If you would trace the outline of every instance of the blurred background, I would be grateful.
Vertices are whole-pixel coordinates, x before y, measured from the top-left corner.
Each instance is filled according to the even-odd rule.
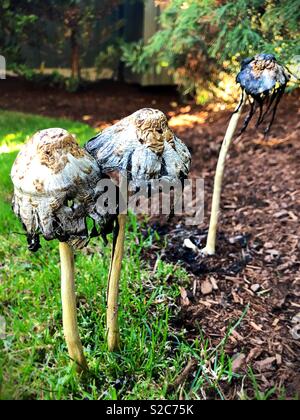
[[[43,399],[271,399],[296,398],[300,396],[299,331],[300,261],[300,123],[299,88],[300,66],[300,0],[63,0],[0,0],[0,68],[6,60],[6,78],[0,73],[0,318],[8,324],[5,340],[0,339],[0,398]],[[122,305],[121,324],[125,351],[112,356],[105,347],[105,293],[109,250],[99,241],[93,241],[85,251],[76,256],[78,272],[79,321],[93,374],[87,382],[78,381],[68,367],[61,328],[61,307],[59,293],[59,264],[55,244],[43,242],[43,249],[36,256],[29,253],[22,229],[11,210],[12,186],[10,175],[11,167],[22,145],[34,132],[49,127],[62,127],[75,134],[82,145],[99,131],[143,107],[159,108],[168,116],[170,127],[189,147],[193,156],[191,178],[205,179],[205,218],[202,224],[192,229],[181,219],[171,221],[147,220],[142,225],[132,218],[128,227],[124,277],[122,281]],[[235,79],[242,59],[262,52],[274,54],[294,75],[281,102],[269,136],[265,138],[262,127],[256,127],[254,117],[244,136],[235,138],[231,148],[224,181],[218,255],[205,261],[183,246],[186,237],[202,249],[207,234],[214,177],[219,151],[229,119],[241,93]],[[181,377],[183,382],[177,387],[169,387]],[[191,371],[186,375],[180,375],[187,365]],[[250,110],[246,107],[242,121]]]
[[[259,52],[274,53],[279,60],[295,69],[300,60],[299,29],[300,9],[298,0],[283,1],[271,0],[266,1],[186,0],[64,0],[59,2],[28,0],[17,1],[3,0],[0,6],[0,53],[6,57],[9,74],[16,74],[32,80],[43,80],[54,85],[64,86],[68,91],[76,91],[84,81],[107,79],[136,83],[145,86],[176,85],[183,96],[191,98],[202,105],[216,96],[229,101],[233,95],[230,75],[237,70],[241,59]]]

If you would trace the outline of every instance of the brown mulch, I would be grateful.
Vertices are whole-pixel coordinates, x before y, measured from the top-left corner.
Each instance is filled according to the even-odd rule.
[[[300,396],[300,365],[299,356],[300,340],[292,336],[295,325],[293,321],[300,311],[300,227],[299,223],[300,205],[300,117],[299,96],[295,94],[287,97],[281,105],[269,138],[265,140],[260,132],[252,128],[241,138],[236,141],[231,149],[226,171],[219,236],[218,251],[215,257],[204,258],[183,246],[184,239],[189,238],[199,249],[204,248],[210,212],[206,210],[204,224],[192,229],[181,225],[173,226],[167,233],[169,248],[163,252],[166,259],[177,263],[181,262],[192,274],[193,283],[187,294],[189,305],[183,295],[181,317],[179,325],[188,329],[193,337],[197,337],[200,327],[213,346],[218,344],[231,324],[241,317],[248,304],[249,308],[244,319],[226,346],[228,353],[242,361],[236,369],[241,373],[251,365],[261,389],[266,390],[276,387],[278,392],[272,397],[280,395],[280,388],[284,387],[287,397]],[[212,114],[212,119],[187,127],[177,127],[176,131],[191,147],[193,154],[192,177],[202,176],[205,180],[205,204],[210,205],[213,186],[213,180],[219,149],[230,114],[225,112]],[[235,395],[232,388],[227,395]],[[240,384],[236,384],[236,390],[240,389]]]
[[[76,95],[49,88],[41,88],[30,83],[9,79],[1,84],[0,108],[23,111],[58,117],[66,117],[87,122],[96,127],[103,127],[145,106],[160,108],[170,116],[175,131],[189,146],[193,154],[192,177],[203,177],[205,181],[205,202],[207,207],[203,224],[196,227],[185,227],[179,219],[169,224],[158,223],[154,226],[162,236],[168,238],[168,247],[161,250],[161,257],[168,261],[183,265],[191,275],[191,287],[181,291],[182,297],[180,317],[176,320],[176,327],[187,329],[191,338],[198,337],[200,328],[213,345],[218,344],[225,335],[229,326],[240,318],[249,304],[248,312],[226,344],[227,351],[234,359],[234,370],[242,374],[251,366],[261,390],[278,389],[273,398],[280,396],[281,389],[285,387],[285,396],[292,398],[300,394],[300,360],[299,353],[300,341],[295,334],[295,318],[300,312],[300,227],[299,223],[300,203],[300,122],[299,92],[286,96],[281,104],[269,138],[265,140],[260,132],[251,126],[245,135],[235,141],[231,149],[225,177],[217,256],[204,258],[183,246],[184,240],[188,238],[200,249],[205,245],[214,175],[219,149],[231,111],[219,111],[181,104],[173,88],[157,88],[152,90],[108,82],[89,87]],[[241,381],[235,381],[231,388],[222,390],[227,398],[234,398],[241,387]],[[157,253],[156,248],[148,257],[154,266]],[[244,388],[251,396],[251,388],[245,381]]]
[[[125,117],[139,109],[145,107],[154,107],[166,112],[170,109],[170,103],[175,104],[178,98],[175,88],[171,87],[158,87],[154,89],[144,89],[136,85],[127,85],[119,82],[103,81],[85,86],[77,93],[69,93],[61,89],[36,84],[16,78],[9,78],[0,84],[0,108],[7,110],[26,112],[53,117],[60,117],[67,118],[87,123],[95,127],[103,128],[113,122]]]

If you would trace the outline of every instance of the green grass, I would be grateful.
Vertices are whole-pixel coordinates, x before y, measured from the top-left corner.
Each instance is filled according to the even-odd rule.
[[[57,242],[42,243],[43,247],[37,254],[31,254],[27,249],[25,237],[20,224],[12,213],[10,205],[12,189],[9,173],[18,149],[25,139],[39,129],[49,127],[60,126],[76,134],[82,143],[94,134],[93,130],[85,124],[1,111],[0,118],[0,165],[1,169],[0,210],[1,215],[0,236],[0,317],[6,321],[6,334],[0,341],[0,399],[159,399],[163,398],[174,399],[181,397],[196,399],[213,396],[224,400],[223,386],[237,380],[237,376],[232,373],[230,357],[224,351],[225,339],[216,350],[211,348],[199,329],[199,339],[191,342],[185,330],[177,330],[173,327],[178,311],[179,286],[187,286],[190,282],[187,274],[182,268],[159,261],[154,275],[141,255],[143,250],[151,246],[152,235],[145,239],[135,218],[131,217],[127,232],[126,251],[121,286],[121,305],[120,319],[122,342],[122,351],[112,354],[108,352],[105,337],[106,280],[108,272],[110,248],[98,240],[90,244],[87,249],[76,254],[78,306],[78,318],[81,336],[90,368],[89,374],[85,377],[78,377],[69,361],[63,336],[61,316],[59,260]],[[198,361],[198,370],[195,376],[173,390],[168,389],[192,357]]]

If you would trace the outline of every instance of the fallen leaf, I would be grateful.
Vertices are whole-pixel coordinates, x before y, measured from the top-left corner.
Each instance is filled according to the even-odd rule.
[[[250,325],[257,331],[262,331],[262,327],[261,325],[257,325],[255,322],[251,321],[250,320]]]
[[[254,347],[256,348],[252,348],[248,356],[247,355],[247,359],[246,361],[248,362],[254,359],[254,360],[258,358],[262,353],[263,352],[262,348],[258,347]]]
[[[254,365],[257,370],[261,372],[265,371],[271,368],[274,362],[276,361],[276,357],[269,357],[265,359],[264,360],[255,362],[255,364]]]
[[[246,361],[246,357],[245,354],[241,354],[243,353],[239,354],[235,357],[234,358],[232,362],[232,370],[235,374],[236,373],[241,370],[244,366]]]
[[[82,118],[83,121],[90,121],[92,118],[92,116],[90,115],[84,115]]]
[[[190,301],[188,297],[186,289],[182,287],[179,287],[181,295],[181,301],[183,306],[187,306],[190,305]]]
[[[276,218],[280,218],[284,217],[289,216],[289,215],[288,211],[284,210],[282,210],[274,214],[275,219]]]
[[[205,281],[201,283],[201,292],[203,295],[207,295],[211,293],[212,293],[213,289],[213,287],[210,281],[209,280],[205,280]]]
[[[259,292],[260,286],[259,284],[258,284],[253,284],[250,288],[255,294],[258,290]]]
[[[214,290],[218,290],[218,288],[219,290],[218,285],[216,280],[212,275],[209,279],[212,285],[213,289]]]
[[[269,249],[273,248],[274,246],[274,242],[267,242],[264,244],[264,248]]]

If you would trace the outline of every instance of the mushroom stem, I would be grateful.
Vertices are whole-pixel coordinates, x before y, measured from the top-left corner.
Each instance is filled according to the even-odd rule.
[[[118,316],[118,308],[119,286],[121,275],[122,263],[124,252],[124,248],[126,224],[127,217],[125,213],[118,216],[118,225],[116,237],[114,239],[111,267],[109,277],[108,288],[107,319],[108,341],[108,349],[112,352],[118,350],[120,347],[120,338]]]
[[[243,95],[238,109],[232,116],[223,141],[218,161],[215,178],[214,185],[210,223],[206,247],[201,251],[205,255],[214,255],[216,248],[216,241],[221,198],[223,177],[224,177],[225,164],[228,152],[238,124],[244,106],[246,102],[247,95]]]
[[[70,358],[76,363],[78,372],[86,371],[88,368],[79,334],[77,321],[76,304],[74,265],[74,253],[72,247],[66,243],[60,243],[59,246],[61,262],[61,290],[63,314],[63,323],[64,333]]]

